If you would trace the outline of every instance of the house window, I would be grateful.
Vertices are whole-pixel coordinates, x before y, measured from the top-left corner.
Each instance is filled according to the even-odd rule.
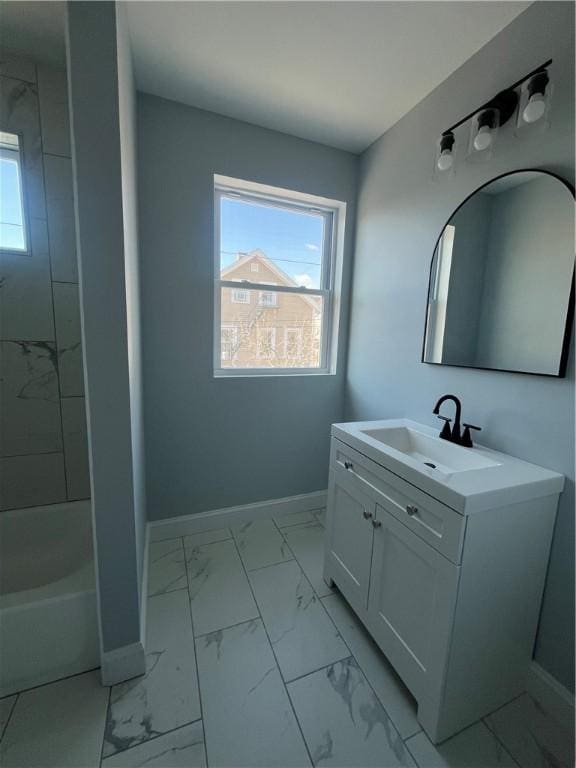
[[[277,293],[268,291],[259,291],[258,296],[258,302],[260,306],[269,307],[276,307],[278,304],[278,298]],[[277,282],[267,278],[266,281],[268,285],[277,285]]]
[[[231,293],[231,299],[233,303],[244,304],[250,304],[250,295],[249,291],[245,290],[234,289]]]
[[[337,305],[345,208],[344,203],[217,176],[215,180],[215,335],[214,363],[215,375],[276,375],[302,373],[334,373],[338,325]],[[232,326],[237,328],[234,356],[230,357],[230,341],[222,330]]]
[[[274,359],[276,350],[276,328],[272,327],[257,327],[257,355],[260,360],[270,360]]]
[[[288,359],[299,358],[302,354],[303,330],[302,328],[285,328],[285,354]]]
[[[20,141],[18,135],[0,131],[0,249],[24,253],[28,253],[25,216]]]
[[[234,360],[238,344],[238,328],[234,326],[221,326],[221,341],[222,359],[228,361],[232,361]]]

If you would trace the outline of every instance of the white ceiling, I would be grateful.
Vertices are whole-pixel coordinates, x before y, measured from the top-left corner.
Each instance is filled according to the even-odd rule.
[[[322,143],[360,153],[517,16],[531,3],[507,0],[457,0],[445,2],[327,0],[321,3],[312,0],[214,1],[129,0],[126,5],[139,88],[144,91]],[[64,1],[0,1],[0,42],[3,48],[56,62],[65,62],[64,25]]]
[[[139,89],[144,91],[319,142],[357,152],[362,151],[501,30],[531,3],[505,0],[441,2],[297,2],[162,2],[137,0],[126,3]]]

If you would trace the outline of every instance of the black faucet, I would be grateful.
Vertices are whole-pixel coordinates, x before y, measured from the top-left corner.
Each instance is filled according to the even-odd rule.
[[[463,435],[461,432],[460,417],[461,419],[461,402],[457,396],[450,394],[446,394],[439,398],[432,412],[445,422],[441,432],[440,437],[456,444],[466,447],[473,447],[470,432],[471,429],[480,431],[481,428],[471,424],[465,423],[463,425],[465,429]],[[440,407],[446,400],[450,400],[454,402],[456,410],[454,424],[452,428],[450,426],[451,419],[439,414]]]
[[[450,429],[450,420],[445,417],[440,416],[445,422],[445,423],[440,436],[441,437],[455,443],[460,444],[461,440],[460,422],[461,414],[461,402],[455,395],[447,394],[439,398],[433,410],[434,415],[439,415],[440,406],[446,401],[451,399],[454,403],[456,408],[454,425]]]

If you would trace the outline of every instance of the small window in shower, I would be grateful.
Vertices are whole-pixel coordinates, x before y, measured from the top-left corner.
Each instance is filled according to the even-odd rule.
[[[24,253],[28,252],[22,171],[21,143],[18,135],[0,131],[0,249],[13,252]]]

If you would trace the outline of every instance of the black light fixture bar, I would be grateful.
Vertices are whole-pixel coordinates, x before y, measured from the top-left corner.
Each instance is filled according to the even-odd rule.
[[[503,95],[512,92],[526,81],[535,75],[545,70],[551,65],[553,60],[550,59],[502,91],[483,105],[475,109],[443,132],[443,136],[454,132],[459,127],[468,121],[479,112],[485,109],[494,108],[497,104],[499,97],[507,98]],[[504,119],[501,124],[507,121]]]

